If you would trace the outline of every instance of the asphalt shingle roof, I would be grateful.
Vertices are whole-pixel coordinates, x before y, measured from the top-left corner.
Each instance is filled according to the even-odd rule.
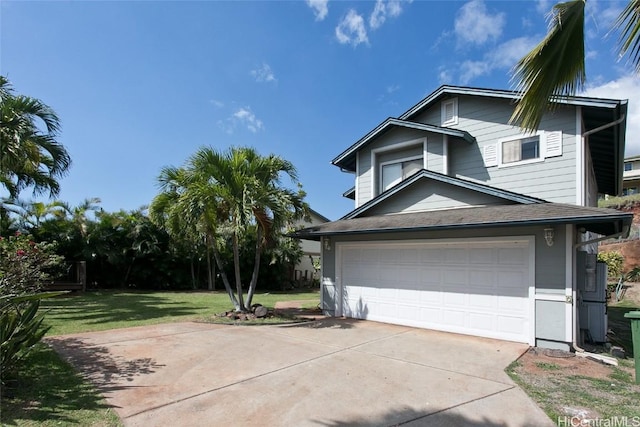
[[[624,226],[630,226],[633,215],[612,209],[579,206],[554,203],[541,203],[537,204],[522,204],[461,208],[412,213],[364,217],[330,222],[298,231],[294,236],[302,238],[317,238],[321,236],[406,231],[421,231],[451,229],[496,227],[529,225],[576,224],[599,234],[608,235],[623,231]]]

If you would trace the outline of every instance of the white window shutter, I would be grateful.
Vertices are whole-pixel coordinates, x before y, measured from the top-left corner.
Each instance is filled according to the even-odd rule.
[[[543,136],[545,143],[545,158],[560,156],[562,155],[562,131],[554,131],[552,132],[544,132]]]
[[[498,165],[498,144],[491,144],[483,147],[482,151],[485,167],[490,167]]]

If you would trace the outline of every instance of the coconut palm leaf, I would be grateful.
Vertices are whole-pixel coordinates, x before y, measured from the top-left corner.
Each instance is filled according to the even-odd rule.
[[[522,97],[518,103],[510,119],[510,123],[518,125],[529,132],[537,130],[545,113],[553,109],[553,101],[564,96],[573,95],[579,90],[583,88],[586,79],[584,55],[584,16],[585,0],[576,0],[555,5],[550,15],[550,24],[547,36],[529,53],[519,61],[514,70],[513,79],[516,83],[516,90],[522,93]]]
[[[628,54],[635,67],[636,72],[640,72],[640,0],[634,0],[629,2],[614,24],[614,29],[619,29],[621,33],[618,40],[620,56]]]

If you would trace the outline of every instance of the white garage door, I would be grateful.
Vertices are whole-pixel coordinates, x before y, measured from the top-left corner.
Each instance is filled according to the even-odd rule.
[[[341,296],[338,310],[343,316],[494,338],[533,344],[533,239],[491,241],[471,239],[464,241],[448,241],[407,243],[403,242],[375,242],[352,244],[337,244],[337,271],[341,273],[338,280]]]

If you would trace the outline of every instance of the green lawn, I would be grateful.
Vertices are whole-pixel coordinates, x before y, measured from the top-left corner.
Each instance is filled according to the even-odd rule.
[[[112,329],[161,323],[202,319],[232,309],[228,296],[225,292],[149,292],[100,291],[81,294],[72,294],[42,301],[42,308],[47,311],[45,324],[52,327],[48,335],[55,335]],[[287,293],[273,292],[255,294],[253,302],[272,308],[279,301],[304,300],[314,300],[319,304],[319,291],[311,292]]]
[[[49,347],[42,344],[26,359],[18,377],[9,381],[0,394],[0,425],[25,426],[121,426],[119,419],[93,386],[85,381]],[[232,308],[225,292],[148,292],[100,291],[81,294],[70,294],[42,301],[42,309],[46,311],[45,324],[51,327],[48,336],[172,322],[204,319]],[[319,303],[319,292],[262,293],[255,295],[254,302],[273,308],[277,301],[305,300],[304,308],[313,307]]]

